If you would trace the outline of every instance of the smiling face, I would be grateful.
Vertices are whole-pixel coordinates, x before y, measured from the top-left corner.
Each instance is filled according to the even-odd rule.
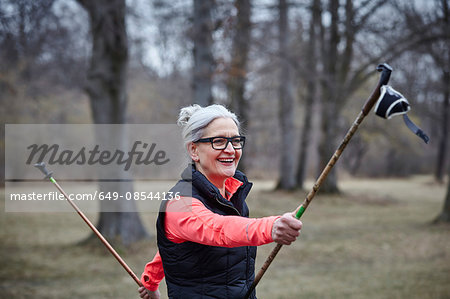
[[[242,149],[234,149],[230,142],[228,143],[226,148],[222,150],[213,149],[210,142],[202,143],[190,143],[188,147],[189,152],[192,159],[195,163],[197,170],[206,176],[210,182],[221,190],[226,179],[233,176],[237,167],[242,153]],[[210,123],[205,129],[202,138],[217,137],[217,136],[228,137],[232,137],[239,136],[239,131],[237,126],[231,118],[217,118]]]

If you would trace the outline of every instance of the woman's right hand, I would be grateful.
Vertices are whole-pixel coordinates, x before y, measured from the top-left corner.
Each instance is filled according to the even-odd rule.
[[[302,222],[298,219],[291,213],[285,213],[279,218],[274,222],[272,229],[272,237],[273,241],[279,244],[284,245],[290,245],[298,237],[300,233],[300,229],[302,228]]]
[[[158,289],[155,291],[150,291],[148,290],[144,287],[139,287],[138,290],[140,297],[144,299],[160,299],[160,293]]]

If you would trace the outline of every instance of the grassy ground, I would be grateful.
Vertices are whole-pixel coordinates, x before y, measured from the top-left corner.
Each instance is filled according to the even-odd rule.
[[[372,180],[347,180],[340,183],[343,193],[339,196],[324,196],[319,192],[302,219],[304,224],[301,238],[294,244],[282,249],[257,288],[258,298],[450,298],[450,226],[429,224],[442,208],[445,187],[432,183],[431,177],[415,177],[407,180],[388,179]],[[76,245],[90,234],[89,230],[76,213],[6,213],[2,210],[0,217],[0,298],[138,298],[135,283],[103,247]],[[304,199],[305,192],[290,193],[269,191],[273,184],[266,182],[256,182],[248,201],[253,217],[265,216],[292,210]],[[150,240],[136,245],[127,250],[116,248],[132,269],[140,276],[146,262],[152,258],[156,249],[155,240]],[[271,244],[259,247],[257,271],[273,247]],[[154,233],[155,213],[140,214],[150,232]],[[165,285],[161,289],[165,299]],[[88,215],[93,221],[96,215]]]

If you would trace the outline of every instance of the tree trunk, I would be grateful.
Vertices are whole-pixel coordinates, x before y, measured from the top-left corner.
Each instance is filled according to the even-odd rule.
[[[213,103],[212,88],[213,76],[215,69],[215,61],[212,53],[213,37],[212,37],[214,29],[212,18],[212,12],[215,7],[215,1],[193,0],[194,11],[193,16],[193,41],[194,45],[193,52],[194,59],[193,80],[193,102],[205,107]]]
[[[437,162],[435,175],[437,182],[443,182],[445,170],[447,164],[448,148],[448,138],[450,106],[450,74],[449,70],[443,70],[443,81],[444,95],[442,112],[441,121],[441,128],[442,132],[440,137],[438,149]]]
[[[250,19],[251,11],[251,0],[235,0],[235,6],[237,9],[237,20],[234,33],[231,65],[228,74],[228,91],[230,100],[231,110],[239,116],[241,123],[241,131],[245,133],[249,125],[248,111],[249,107],[248,99],[245,96],[245,87],[246,83],[248,54],[250,45],[251,31],[251,23]],[[246,155],[242,155],[239,165],[239,169],[244,172],[247,167]]]
[[[445,170],[446,160],[445,156],[447,151],[448,143],[447,137],[448,137],[449,114],[450,88],[450,74],[449,70],[450,62],[450,51],[449,47],[446,47],[446,51],[447,67],[443,72],[444,103],[443,120],[442,128],[443,130],[443,135],[439,147],[439,158],[441,159],[442,177]],[[447,166],[447,171],[448,175],[447,180],[447,191],[442,212],[437,218],[434,222],[443,222],[450,223],[450,166]],[[444,15],[444,25],[446,29],[445,31],[447,36],[450,37],[450,33],[449,29],[450,23],[450,13],[448,5],[447,0],[442,0]],[[447,46],[450,39],[447,38]]]
[[[312,125],[312,109],[314,101],[317,95],[317,83],[318,78],[317,65],[318,61],[317,56],[317,35],[321,20],[321,0],[311,0],[311,12],[312,16],[309,31],[309,40],[307,44],[307,50],[306,50],[308,59],[304,62],[307,64],[307,73],[305,74],[307,82],[307,87],[305,103],[305,108],[304,106],[305,114],[300,139],[299,155],[296,179],[296,187],[302,189],[303,189],[307,167],[307,160],[308,145],[310,144]]]
[[[450,167],[448,167],[448,172],[447,170],[448,175],[447,190],[446,197],[445,197],[443,209],[440,215],[435,219],[434,223],[439,223],[441,222],[450,223]]]
[[[322,39],[322,56],[324,63],[324,74],[322,82],[323,95],[322,108],[322,118],[321,125],[322,137],[319,146],[319,166],[322,171],[335,151],[338,120],[340,116],[340,112],[338,108],[338,80],[337,78],[338,48],[340,37],[338,31],[339,17],[338,13],[339,5],[339,0],[330,0],[328,9],[331,15],[331,22],[327,40],[323,31],[321,35]],[[328,175],[321,187],[321,191],[327,193],[338,193],[337,178],[336,168],[333,168]]]
[[[87,11],[90,18],[92,41],[92,55],[87,76],[86,90],[90,98],[91,107],[94,124],[124,124],[126,119],[126,106],[127,102],[126,85],[126,75],[128,59],[128,48],[125,24],[125,0],[99,0],[95,1],[83,0],[77,0]],[[140,220],[138,213],[125,211],[135,211],[134,201],[121,201],[112,207],[110,202],[102,201],[99,221],[97,227],[106,238],[115,240],[126,245],[149,236],[148,235]],[[115,184],[100,182],[99,187],[99,192],[118,192],[122,194],[133,191],[132,183],[120,172],[106,174],[101,172],[100,178],[107,179],[111,178],[119,180]],[[96,136],[101,141],[116,140],[115,144],[123,146],[126,139],[122,130],[115,130],[98,132]],[[115,212],[104,212],[113,209]]]
[[[336,140],[337,128],[336,130],[337,122],[336,118],[340,115],[337,113],[334,96],[328,92],[327,93],[324,87],[324,99],[328,99],[328,102],[323,104],[322,110],[322,114],[321,129],[322,133],[320,143],[318,148],[319,154],[319,166],[321,172],[325,167],[332,156],[336,148]],[[336,165],[328,174],[326,180],[322,183],[321,188],[321,192],[328,193],[340,193],[337,184],[337,178]]]
[[[281,68],[280,73],[280,107],[279,114],[281,134],[281,145],[280,178],[277,187],[279,189],[290,190],[295,188],[295,174],[293,148],[293,141],[295,140],[294,131],[294,108],[293,89],[291,75],[292,70],[288,59],[289,53],[289,40],[288,5],[286,0],[279,0],[279,41]]]
[[[441,129],[442,131],[439,142],[437,160],[435,175],[437,182],[443,182],[444,175],[448,157],[448,138],[450,106],[450,32],[450,14],[447,0],[442,1],[443,6],[444,24],[444,31],[447,36],[445,49],[441,59],[444,61],[441,65],[442,69],[443,104],[441,122]],[[440,59],[435,59],[438,65],[440,65],[439,61]]]

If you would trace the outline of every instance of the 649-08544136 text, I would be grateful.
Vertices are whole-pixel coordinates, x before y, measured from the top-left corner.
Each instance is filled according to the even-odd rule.
[[[84,201],[93,201],[97,200],[104,201],[113,201],[122,199],[129,200],[151,201],[178,200],[181,198],[179,192],[148,192],[144,191],[138,192],[126,192],[122,194],[118,192],[112,192],[96,191],[92,193],[72,193],[68,194],[69,200]],[[50,191],[50,192],[12,193],[10,194],[9,199],[12,201],[53,201],[66,200],[63,194],[56,191]]]

